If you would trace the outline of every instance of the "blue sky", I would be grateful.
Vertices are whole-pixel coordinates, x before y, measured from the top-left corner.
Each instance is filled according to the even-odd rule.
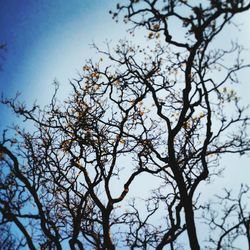
[[[66,93],[67,91],[69,79],[77,77],[77,72],[80,71],[85,60],[95,55],[95,51],[90,49],[89,44],[94,41],[99,44],[106,39],[117,39],[124,36],[126,27],[122,24],[116,24],[108,13],[110,9],[115,8],[117,0],[76,0],[72,1],[60,0],[55,0],[51,1],[47,0],[7,0],[1,1],[0,16],[0,42],[7,43],[7,50],[4,54],[5,60],[1,61],[3,65],[3,71],[0,72],[0,93],[4,93],[8,97],[14,96],[17,91],[22,93],[21,99],[31,104],[34,100],[38,100],[40,103],[45,104],[52,93],[53,89],[51,84],[55,79],[59,81],[62,86],[62,90]],[[242,25],[243,32],[237,34],[240,40],[246,47],[250,48],[250,32],[245,32],[250,29],[249,12],[241,17],[239,21]],[[0,114],[3,118],[3,109],[1,106]],[[9,119],[4,111],[5,121]],[[250,58],[249,50],[246,57]]]
[[[51,96],[53,89],[51,84],[56,78],[66,89],[68,85],[68,80],[76,77],[78,72],[86,59],[96,53],[88,45],[94,41],[103,41],[114,33],[117,34],[118,26],[112,21],[108,11],[115,6],[115,1],[100,0],[76,0],[72,1],[56,0],[51,1],[45,0],[39,0],[35,1],[31,0],[11,0],[9,1],[1,1],[0,18],[0,42],[7,43],[7,51],[3,53],[5,58],[2,62],[3,69],[0,73],[0,92],[9,97],[13,97],[17,91],[22,93],[21,99],[31,104],[35,99],[45,105],[48,95]],[[5,117],[5,121],[11,120],[5,109],[1,107],[0,114]]]
[[[36,100],[44,105],[52,94],[53,90],[52,82],[56,79],[59,81],[62,87],[63,93],[67,93],[70,79],[77,77],[77,72],[80,71],[85,60],[91,57],[95,57],[95,51],[91,50],[89,44],[94,41],[100,44],[106,39],[117,39],[124,36],[126,27],[121,24],[116,24],[108,13],[110,9],[115,7],[117,1],[113,0],[75,0],[71,1],[63,0],[1,0],[0,9],[0,43],[3,42],[7,44],[7,50],[4,54],[5,59],[1,61],[4,69],[0,72],[0,93],[4,93],[6,97],[13,97],[19,90],[22,94],[20,99],[25,101],[27,104],[31,104]],[[207,190],[207,194],[213,194],[225,186],[233,186],[238,187],[241,182],[249,182],[249,163],[249,158],[243,158],[239,159],[238,156],[227,156],[222,162],[223,166],[227,167],[223,178],[218,179],[213,185],[209,186],[204,185],[200,190]],[[237,22],[242,24],[242,33],[232,33],[237,36],[239,41],[249,50],[245,52],[245,59],[250,62],[250,22],[249,13],[240,16],[242,17]],[[0,131],[4,126],[12,121],[12,117],[6,109],[0,106]],[[245,103],[249,103],[249,85],[248,80],[241,87],[241,95]],[[249,71],[245,71],[240,77],[244,80],[249,79]]]
[[[53,92],[53,88],[52,83],[55,79],[61,83],[61,94],[67,94],[69,87],[69,79],[75,78],[85,62],[88,58],[97,56],[95,51],[90,49],[90,44],[94,41],[101,45],[105,39],[111,39],[116,40],[125,36],[125,32],[126,28],[123,23],[116,24],[108,13],[109,10],[115,8],[117,0],[75,0],[71,1],[61,0],[55,0],[51,1],[47,0],[2,0],[0,11],[0,42],[7,42],[7,50],[4,54],[5,60],[2,59],[3,69],[0,73],[0,93],[4,93],[5,97],[13,97],[17,91],[22,93],[20,100],[23,100],[30,105],[36,100],[43,105],[47,103]],[[237,19],[237,23],[241,24],[241,32],[237,32],[237,28],[229,29],[219,40],[219,46],[223,46],[226,42],[228,45],[231,33],[235,39],[236,38],[248,49],[245,53],[245,60],[250,62],[250,22],[249,13],[245,13]],[[240,87],[240,94],[244,102],[249,104],[249,83],[246,81],[249,77],[249,71],[245,70],[241,76],[243,83]],[[11,123],[14,117],[7,109],[1,106],[0,111],[0,129]],[[240,179],[245,178],[244,170],[235,176]],[[237,159],[233,162],[238,162],[238,156],[233,156]],[[218,185],[224,185],[222,181],[220,180]],[[231,162],[231,157],[226,158]]]
[[[108,13],[110,9],[115,7],[117,1],[113,0],[76,0],[72,1],[60,0],[55,0],[51,1],[47,0],[7,0],[1,1],[0,16],[0,42],[7,42],[7,50],[4,54],[5,60],[2,61],[3,69],[0,73],[0,93],[4,93],[5,97],[13,97],[17,91],[22,93],[20,100],[24,100],[27,104],[31,105],[35,100],[42,104],[46,104],[53,91],[52,82],[56,79],[60,82],[61,86],[62,94],[67,93],[69,85],[69,79],[77,77],[77,72],[80,71],[85,60],[96,55],[94,50],[91,50],[89,44],[94,41],[100,44],[106,39],[117,39],[124,36],[126,27],[122,24],[116,24]],[[223,186],[227,183],[238,183],[234,180],[238,178],[240,182],[246,178],[244,169],[248,167],[247,158],[239,163],[238,156],[228,157],[224,161],[232,164],[226,164],[230,170],[228,175],[228,180],[225,178],[219,180],[218,185]],[[236,33],[236,29],[233,30],[233,34],[246,48],[250,49],[250,26],[249,13],[241,15],[237,22],[243,25],[240,25],[242,32]],[[243,82],[248,79],[249,71],[245,70],[242,75],[243,83],[241,87],[241,95],[245,103],[249,103],[248,93],[249,91],[249,86],[248,82]],[[10,124],[14,117],[1,105],[0,112],[1,117],[0,128],[5,126],[5,124]],[[235,164],[242,165],[243,171],[232,172]],[[229,43],[228,39],[229,31],[220,41],[222,46],[224,42]],[[250,50],[245,52],[246,62],[250,57]]]

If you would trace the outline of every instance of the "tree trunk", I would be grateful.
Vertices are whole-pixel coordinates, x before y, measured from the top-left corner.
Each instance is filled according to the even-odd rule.
[[[193,250],[200,250],[200,248],[197,235],[195,223],[194,218],[194,214],[192,205],[192,201],[191,200],[187,198],[187,200],[184,205],[185,216],[187,231],[188,236],[189,240],[190,248]]]
[[[104,242],[104,249],[111,250],[115,250],[115,247],[112,241],[111,236],[110,229],[109,214],[105,212],[102,213],[103,226]]]

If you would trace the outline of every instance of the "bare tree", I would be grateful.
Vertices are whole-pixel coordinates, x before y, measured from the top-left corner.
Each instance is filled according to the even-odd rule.
[[[2,98],[2,103],[7,105],[31,127],[27,131],[16,125],[13,132],[4,131],[0,145],[1,158],[0,191],[0,210],[3,224],[14,224],[24,238],[27,246],[31,249],[63,249],[67,243],[71,249],[114,249],[124,245],[131,249],[162,249],[168,246],[172,250],[182,246],[178,239],[180,235],[187,233],[190,249],[200,249],[202,242],[198,239],[196,227],[199,196],[196,192],[201,182],[219,174],[221,170],[219,158],[226,153],[237,153],[241,155],[249,151],[250,145],[247,130],[249,121],[234,89],[227,86],[238,83],[237,72],[247,67],[241,60],[242,47],[236,43],[231,43],[231,47],[218,49],[213,46],[213,41],[224,29],[235,15],[247,11],[250,7],[249,1],[216,1],[196,2],[180,0],[160,1],[132,1],[117,5],[117,10],[110,13],[116,19],[125,12],[124,21],[134,24],[130,30],[135,35],[136,29],[141,27],[146,29],[149,46],[134,45],[128,41],[122,39],[113,50],[108,43],[105,49],[94,46],[101,56],[97,62],[87,61],[80,78],[71,82],[72,92],[64,102],[60,102],[56,96],[59,85],[55,84],[55,93],[49,105],[43,108],[36,105],[29,109],[16,98],[10,99]],[[150,182],[154,182],[158,185],[143,201],[133,195],[134,189],[143,188],[140,180],[145,177],[150,178]],[[143,202],[146,208],[141,209]],[[221,238],[217,243],[219,248]],[[230,61],[225,61],[230,56]]]
[[[250,215],[247,200],[248,197],[246,197],[249,191],[249,187],[241,185],[240,191],[238,197],[235,198],[232,194],[232,190],[224,190],[225,194],[221,196],[217,195],[216,200],[209,203],[204,207],[204,212],[203,217],[208,224],[210,228],[210,236],[208,240],[209,245],[209,249],[214,249],[218,250],[223,249],[240,249],[238,246],[239,242],[246,237],[245,244],[248,250],[250,247],[250,232],[249,228],[250,224]]]
[[[10,249],[15,249],[17,247],[15,238],[11,232],[10,226],[5,224],[4,225],[0,225],[0,234],[1,232],[0,238],[0,242],[1,248],[5,250]]]

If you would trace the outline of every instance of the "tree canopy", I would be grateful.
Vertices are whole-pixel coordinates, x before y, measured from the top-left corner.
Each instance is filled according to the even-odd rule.
[[[140,28],[145,32],[145,41],[139,45],[123,39],[113,49],[108,42],[105,49],[94,45],[100,56],[98,61],[88,60],[83,66],[81,76],[71,81],[72,91],[65,100],[58,100],[57,93],[59,86],[55,82],[55,93],[47,106],[41,107],[35,103],[30,109],[16,98],[1,98],[2,104],[9,106],[30,128],[26,129],[19,125],[14,126],[12,130],[3,131],[0,143],[0,225],[1,230],[0,243],[7,249],[123,249],[199,249],[237,249],[238,239],[243,239],[250,250],[249,213],[245,199],[249,188],[242,184],[239,195],[235,197],[231,190],[225,190],[212,202],[201,204],[199,197],[207,194],[197,192],[201,182],[215,178],[222,170],[220,160],[223,155],[229,153],[246,154],[250,149],[250,142],[247,130],[249,123],[246,107],[242,106],[234,86],[239,82],[237,75],[239,71],[249,66],[241,59],[242,47],[236,42],[227,41],[227,46],[215,47],[215,40],[232,21],[235,16],[249,10],[250,2],[241,0],[198,1],[184,0],[128,0],[118,4],[110,13],[117,22],[121,17],[129,26],[129,32],[135,36]],[[204,241],[200,239],[197,227],[206,231],[208,236]],[[147,191],[145,197],[141,198],[135,195],[138,189]]]

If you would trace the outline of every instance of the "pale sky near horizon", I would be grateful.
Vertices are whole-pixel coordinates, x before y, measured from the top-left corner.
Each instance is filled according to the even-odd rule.
[[[7,50],[4,54],[4,60],[0,61],[4,69],[0,73],[0,94],[3,93],[8,97],[13,97],[19,90],[22,94],[20,99],[25,101],[27,104],[31,104],[36,100],[45,105],[47,98],[52,96],[53,88],[52,83],[54,79],[58,80],[61,85],[63,90],[67,93],[69,79],[76,78],[84,63],[88,58],[96,56],[95,51],[90,49],[90,43],[95,42],[101,45],[103,41],[112,39],[117,40],[125,35],[126,26],[121,22],[117,25],[108,13],[109,10],[115,8],[117,0],[76,0],[72,1],[60,0],[55,0],[51,1],[47,0],[6,0],[2,0],[0,11],[0,43],[3,42],[7,44]],[[249,165],[249,158],[245,157],[240,158],[236,156],[226,156],[222,162],[226,168],[224,178],[220,178],[215,181],[214,185],[208,186],[204,184],[201,190],[208,190],[207,194],[214,195],[220,188],[233,186],[237,189],[241,182],[250,183]],[[239,23],[242,23],[242,33],[236,33],[239,40],[248,50],[245,55],[245,59],[250,62],[250,14],[246,13],[239,19]],[[242,73],[242,78],[245,82],[241,91],[244,102],[250,104],[250,97],[249,99],[250,87],[248,82],[249,70]],[[2,128],[12,120],[12,116],[1,105],[0,110],[0,133]]]

